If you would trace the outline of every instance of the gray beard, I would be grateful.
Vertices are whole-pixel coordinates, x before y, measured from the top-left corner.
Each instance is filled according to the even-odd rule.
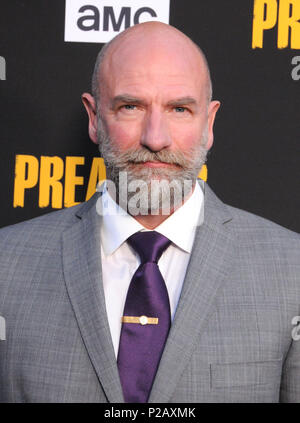
[[[198,175],[207,158],[207,149],[205,148],[207,141],[207,127],[200,141],[195,148],[185,152],[162,150],[158,152],[153,152],[145,147],[141,146],[138,150],[132,149],[122,152],[116,149],[110,139],[105,132],[100,118],[98,118],[98,129],[97,138],[99,145],[99,149],[101,156],[104,160],[106,167],[106,179],[114,184],[115,190],[113,197],[116,202],[131,215],[146,215],[150,214],[155,215],[161,214],[168,215],[183,204],[185,200],[191,193],[196,181]],[[176,166],[164,168],[154,168],[141,165],[148,161],[152,161],[168,163]],[[126,176],[126,185],[124,182]]]

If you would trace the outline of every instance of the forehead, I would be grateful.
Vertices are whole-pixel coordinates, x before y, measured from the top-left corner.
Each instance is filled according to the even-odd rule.
[[[205,90],[206,74],[205,66],[203,60],[195,47],[188,46],[172,42],[168,44],[155,41],[150,42],[145,42],[141,39],[134,43],[127,43],[120,48],[113,49],[105,60],[101,70],[101,88],[102,94],[112,96],[119,95],[121,91],[138,95],[150,95],[156,93],[161,95],[188,96],[197,96],[201,97]]]

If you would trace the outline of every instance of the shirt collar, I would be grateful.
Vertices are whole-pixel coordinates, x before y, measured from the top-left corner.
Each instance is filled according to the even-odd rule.
[[[196,228],[203,223],[203,209],[204,197],[203,192],[198,183],[196,183],[193,193],[182,206],[178,208],[175,212],[159,225],[155,229],[155,230],[168,238],[175,244],[186,252],[191,253],[195,234]]]
[[[199,183],[196,183],[195,188],[192,194],[184,204],[180,207],[170,216],[158,226],[154,230],[165,236],[180,248],[189,253],[191,253],[196,227],[203,223],[203,211],[204,195]],[[101,240],[104,252],[107,255],[111,254],[125,241],[134,233],[147,229],[117,204],[112,198],[104,186],[103,188],[102,201],[103,219],[101,227]]]

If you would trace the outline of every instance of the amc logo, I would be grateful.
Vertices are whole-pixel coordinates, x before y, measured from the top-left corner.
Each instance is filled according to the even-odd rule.
[[[72,42],[88,42],[105,43],[109,41],[120,32],[129,27],[140,23],[152,20],[157,20],[165,23],[169,23],[169,14],[170,0],[80,0],[66,0],[65,21],[65,41]]]

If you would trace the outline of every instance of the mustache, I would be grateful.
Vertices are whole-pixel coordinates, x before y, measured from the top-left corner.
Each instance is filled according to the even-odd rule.
[[[187,167],[188,163],[189,163],[186,157],[182,152],[178,151],[171,152],[166,150],[163,150],[156,152],[151,151],[144,147],[137,150],[129,150],[121,154],[120,159],[129,163],[136,164],[148,162],[148,161],[153,162],[158,162],[170,164],[178,166],[183,168]]]
[[[191,159],[195,156],[195,151],[193,150],[183,152],[178,150],[174,151],[162,150],[155,152],[151,151],[145,147],[142,147],[138,149],[129,149],[123,152],[117,151],[112,151],[114,149],[110,142],[110,151],[113,152],[114,158],[114,166],[121,167],[132,164],[139,164],[147,162],[159,162],[177,166],[183,169],[190,169],[191,165]],[[102,145],[100,144],[101,149],[102,157],[107,153],[107,143],[103,142],[103,137],[102,140]]]

